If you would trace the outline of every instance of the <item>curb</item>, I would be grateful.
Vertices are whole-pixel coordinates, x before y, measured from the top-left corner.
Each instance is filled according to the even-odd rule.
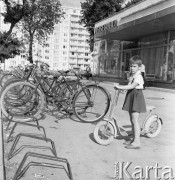
[[[169,89],[154,87],[146,87],[146,90],[148,90],[162,92],[168,93],[175,94],[175,89]],[[101,81],[100,83],[108,84],[113,85],[114,83],[115,82]]]

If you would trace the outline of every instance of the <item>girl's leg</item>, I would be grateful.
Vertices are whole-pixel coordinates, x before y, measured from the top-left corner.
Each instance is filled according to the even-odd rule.
[[[132,121],[132,112],[129,112],[130,122],[131,122],[132,130],[133,136],[134,134],[134,125]]]
[[[134,141],[135,137],[134,129],[134,125],[132,121],[132,112],[129,112],[129,114],[130,120],[132,128],[131,130],[132,130],[131,136],[132,134],[133,136],[130,140],[126,140],[124,143],[124,145],[128,145],[132,143]]]
[[[134,141],[132,143],[133,146],[140,146],[140,127],[138,122],[139,114],[141,113],[137,112],[132,112],[131,115],[131,120],[133,124],[134,139]]]

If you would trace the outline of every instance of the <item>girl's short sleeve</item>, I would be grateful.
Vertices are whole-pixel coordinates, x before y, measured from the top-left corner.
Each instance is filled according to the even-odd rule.
[[[142,75],[137,75],[136,77],[135,75],[134,82],[135,82],[139,85],[141,85],[141,87],[144,83]]]

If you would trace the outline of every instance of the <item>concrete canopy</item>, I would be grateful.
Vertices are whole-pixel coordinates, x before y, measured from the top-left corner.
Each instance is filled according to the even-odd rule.
[[[138,18],[133,20],[111,28],[101,32],[99,32],[95,34],[95,38],[106,39],[120,40],[124,40],[128,41],[137,40],[138,38],[159,32],[166,31],[166,30],[175,29],[175,5],[174,5],[170,7],[169,7],[142,17]]]

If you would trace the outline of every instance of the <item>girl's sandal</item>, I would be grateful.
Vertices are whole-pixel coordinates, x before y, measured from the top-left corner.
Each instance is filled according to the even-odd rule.
[[[129,145],[133,142],[131,141],[126,141],[122,144],[127,145]]]
[[[140,146],[135,146],[131,144],[130,144],[126,146],[125,147],[125,148],[130,149],[140,149]]]

